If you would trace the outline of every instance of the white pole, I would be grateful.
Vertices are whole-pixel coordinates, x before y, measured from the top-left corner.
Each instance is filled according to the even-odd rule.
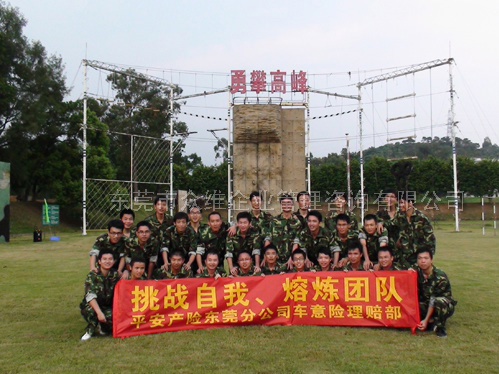
[[[481,200],[482,214],[481,212],[482,226],[482,235],[485,236],[485,218],[484,201],[484,197],[482,197]]]
[[[451,108],[450,113],[450,117],[452,133],[452,153],[453,169],[454,187],[455,209],[455,224],[456,232],[460,232],[459,225],[459,199],[458,192],[457,169],[457,155],[456,148],[455,133],[454,106],[454,93],[452,71],[452,60],[449,64],[450,95],[450,102]]]
[[[232,136],[231,138],[232,125],[231,108],[232,106],[230,89],[229,91],[229,100],[227,124],[228,133],[227,150],[227,172],[228,176],[227,180],[228,202],[227,204],[228,214],[227,220],[230,224],[232,221],[232,210],[233,210],[232,206],[233,202],[232,183],[232,163],[233,163],[231,146]]]
[[[134,135],[131,135],[131,139],[130,150],[131,154],[130,163],[130,209],[133,209],[133,202],[134,182],[134,170],[133,166],[134,154]]]
[[[307,92],[307,104],[306,133],[306,158],[307,166],[306,164],[307,172],[307,190],[310,195],[311,191],[311,164],[310,143],[310,110],[309,101],[310,99],[309,92]]]
[[[87,168],[87,156],[86,152],[87,148],[87,65],[86,60],[83,61],[84,71],[84,88],[83,111],[83,149],[82,153],[83,161],[83,170],[82,181],[83,185],[82,187],[83,191],[82,202],[82,235],[85,236],[87,235],[86,226],[87,228],[86,215],[86,190]]]
[[[169,212],[172,217],[173,215],[173,165],[174,167],[173,160],[173,93],[174,87],[172,84],[170,87],[170,115],[169,119],[170,131],[170,185],[169,208]]]
[[[363,134],[362,115],[362,111],[361,92],[362,88],[359,84],[358,91],[359,103],[358,107],[359,115],[359,136],[360,158],[360,186],[361,208],[361,222],[365,221],[364,220],[364,171],[363,148]]]
[[[347,166],[347,200],[348,206],[352,209],[351,188],[351,180],[350,159],[350,155],[349,140],[348,133],[346,133],[346,140]]]

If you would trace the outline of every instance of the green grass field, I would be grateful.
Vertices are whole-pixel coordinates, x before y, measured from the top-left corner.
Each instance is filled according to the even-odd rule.
[[[445,270],[450,278],[458,304],[455,315],[448,322],[448,339],[439,339],[433,334],[425,333],[414,336],[407,330],[370,329],[365,328],[289,327],[250,327],[182,332],[138,337],[122,340],[107,338],[96,338],[84,343],[79,341],[86,325],[80,314],[78,306],[83,296],[83,283],[88,270],[88,252],[98,232],[90,232],[87,237],[72,233],[62,233],[60,242],[33,243],[31,236],[16,237],[8,244],[0,245],[1,272],[0,317],[2,329],[0,335],[0,373],[48,372],[53,373],[129,373],[190,373],[195,372],[274,373],[488,373],[499,372],[499,329],[498,325],[499,297],[499,273],[495,267],[499,260],[499,239],[490,228],[483,237],[480,222],[464,222],[460,233],[454,233],[451,222],[439,224],[436,233],[438,242],[435,264]]]

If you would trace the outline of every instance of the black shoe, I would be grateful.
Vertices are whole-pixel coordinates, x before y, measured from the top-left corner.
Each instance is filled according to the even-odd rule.
[[[436,333],[437,337],[442,338],[447,338],[447,334],[445,328],[443,327],[437,327],[435,331],[436,331]]]

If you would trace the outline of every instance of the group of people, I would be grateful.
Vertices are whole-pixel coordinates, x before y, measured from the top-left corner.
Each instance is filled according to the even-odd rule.
[[[89,340],[92,336],[109,334],[112,329],[112,303],[114,287],[119,280],[202,278],[265,276],[289,272],[380,271],[412,270],[418,272],[418,287],[421,317],[418,329],[433,331],[440,337],[447,337],[445,322],[453,313],[456,304],[447,275],[432,264],[437,244],[431,223],[425,215],[414,206],[414,201],[405,193],[398,194],[394,191],[384,191],[385,208],[374,214],[366,214],[360,226],[356,215],[349,209],[346,196],[338,196],[335,200],[336,209],[325,217],[317,210],[310,210],[310,194],[304,191],[297,194],[298,210],[294,211],[295,199],[290,195],[280,196],[281,213],[274,217],[262,209],[261,193],[254,191],[250,195],[251,210],[238,213],[234,225],[225,224],[220,213],[214,210],[207,215],[207,224],[202,223],[202,210],[196,205],[189,206],[188,212],[178,212],[172,218],[167,212],[167,200],[163,197],[157,197],[154,202],[154,214],[134,225],[135,213],[128,208],[120,212],[120,219],[109,221],[107,233],[98,237],[90,252],[90,270],[85,283],[85,296],[80,306],[82,315],[89,324],[81,340]]]

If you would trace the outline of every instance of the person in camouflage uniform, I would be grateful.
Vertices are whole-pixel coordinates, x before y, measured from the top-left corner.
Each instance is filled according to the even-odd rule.
[[[133,210],[125,208],[120,213],[120,220],[123,222],[124,226],[123,232],[123,236],[125,239],[129,239],[131,237],[135,236],[135,233],[136,229],[132,226],[134,226],[135,214]]]
[[[333,271],[334,268],[332,262],[332,256],[331,249],[326,246],[322,246],[318,248],[318,265],[314,267],[316,271],[326,272],[329,271]]]
[[[383,203],[378,205],[383,208],[378,210],[376,214],[378,218],[378,232],[381,233],[383,229],[387,229],[389,238],[391,243],[396,243],[399,237],[399,228],[397,222],[398,202],[397,191],[390,189],[386,189],[384,193],[380,199]]]
[[[208,227],[208,225],[204,223],[200,222],[202,221],[202,210],[196,205],[192,205],[194,206],[189,207],[189,227],[193,229],[195,232],[197,236],[197,237],[199,241],[199,233],[204,229]]]
[[[330,214],[326,217],[325,222],[325,227],[329,229],[333,234],[336,229],[337,223],[337,217],[341,214],[345,214],[349,217],[350,221],[351,228],[354,230],[358,230],[358,220],[356,214],[351,211],[348,206],[347,195],[345,194],[335,196],[334,203],[336,205],[336,209],[332,210]]]
[[[297,194],[297,195],[296,199],[298,203],[298,210],[294,213],[299,219],[301,223],[303,229],[307,227],[307,219],[311,204],[311,200],[310,195],[308,191],[302,191]]]
[[[272,222],[271,227],[265,238],[265,247],[271,243],[275,245],[278,250],[279,262],[286,264],[290,269],[292,265],[291,255],[295,240],[302,227],[299,219],[292,211],[294,203],[292,196],[288,195],[284,195],[280,197],[282,213],[275,217]]]
[[[351,228],[350,221],[350,217],[346,214],[341,213],[336,218],[336,228],[334,232],[332,232],[332,239],[335,245],[332,250],[333,258],[333,266],[336,268],[342,268],[347,263],[348,259],[348,249],[351,244],[359,242],[359,232]]]
[[[307,256],[306,266],[310,268],[319,265],[318,260],[318,251],[320,247],[325,247],[330,248],[330,256],[332,256],[332,250],[339,250],[337,245],[333,241],[331,233],[329,230],[320,226],[323,219],[322,215],[318,210],[313,210],[308,213],[307,222],[307,226],[299,232],[295,241],[294,249],[298,248],[298,247],[305,251]]]
[[[394,262],[394,257],[392,249],[389,247],[381,247],[378,252],[378,263],[374,265],[373,271],[394,271],[405,270],[398,264]]]
[[[97,333],[101,335],[109,333],[112,333],[112,312],[114,292],[115,286],[120,279],[117,272],[113,270],[113,266],[116,261],[116,255],[112,250],[104,249],[99,252],[98,259],[98,272],[90,271],[85,280],[85,295],[80,305],[81,314],[88,324],[85,333],[80,340],[84,341],[88,340]]]
[[[124,223],[120,220],[113,220],[108,223],[108,233],[98,237],[89,253],[90,259],[90,271],[96,272],[98,271],[97,260],[100,251],[105,250],[110,250],[116,254],[116,260],[113,269],[118,271],[119,267],[119,263],[123,258],[123,267],[124,265],[124,260],[125,242],[123,235]]]
[[[272,244],[270,244],[263,249],[264,258],[265,262],[265,266],[262,267],[261,270],[262,275],[269,275],[280,274],[287,271],[287,266],[278,263],[278,256],[276,247]]]
[[[229,267],[229,272],[233,275],[237,275],[237,270],[233,262],[233,258],[238,256],[239,253],[243,251],[250,253],[254,259],[257,270],[260,271],[260,259],[262,236],[257,228],[251,226],[251,216],[249,212],[240,212],[237,216],[237,229],[235,235],[227,238],[227,243],[226,245],[227,249],[225,257],[226,257]]]
[[[240,277],[257,276],[261,275],[261,270],[253,265],[253,261],[250,252],[243,251],[238,253],[238,265],[236,277]],[[233,277],[232,273],[230,276]]]
[[[347,251],[348,251],[348,261],[340,270],[347,272],[354,271],[365,271],[362,260],[363,255],[362,252],[362,245],[358,240],[357,242],[353,242],[349,244]]]
[[[359,241],[361,242],[363,249],[363,255],[366,263],[368,263],[366,270],[368,270],[370,266],[376,264],[378,260],[378,251],[382,248],[389,247],[393,248],[393,244],[390,246],[390,242],[387,229],[383,228],[380,234],[378,230],[378,219],[376,215],[372,214],[367,214],[364,218],[364,224],[359,233]]]
[[[453,300],[450,282],[447,276],[444,272],[433,265],[433,252],[429,249],[420,249],[417,253],[417,266],[414,267],[418,274],[418,286],[421,321],[417,328],[422,331],[434,329],[438,337],[446,337],[447,333],[445,327],[446,322],[454,313],[457,301]]]
[[[204,267],[203,263],[206,257],[206,253],[209,251],[214,251],[218,253],[219,259],[219,263],[222,268],[226,252],[226,248],[227,232],[219,212],[213,211],[208,215],[208,227],[204,229],[200,232],[196,254],[196,258],[198,265],[198,273],[203,272]]]
[[[177,212],[174,217],[174,225],[168,228],[165,233],[161,250],[161,254],[163,258],[163,263],[168,265],[164,270],[168,270],[169,263],[168,258],[168,253],[176,251],[182,251],[184,258],[187,262],[184,266],[188,272],[194,266],[195,267],[194,271],[198,270],[195,262],[198,239],[196,232],[188,225],[189,218],[186,212]]]
[[[177,279],[188,278],[192,277],[192,272],[184,267],[185,259],[184,252],[180,250],[176,250],[171,253],[170,259],[171,265],[168,271],[164,269],[164,267],[156,269],[153,274],[153,279],[159,280],[166,279]]]
[[[158,239],[159,242],[162,243],[166,229],[173,225],[173,218],[167,213],[168,209],[168,205],[167,200],[164,196],[157,196],[154,201],[154,207],[155,213],[143,219],[151,224],[151,236]]]
[[[153,271],[157,262],[160,248],[160,243],[158,239],[151,236],[151,226],[149,222],[145,221],[142,221],[137,224],[137,236],[126,241],[125,248],[125,256],[127,268],[123,273],[123,279],[128,279],[130,268],[130,262],[133,257],[143,257],[146,262],[146,266],[148,279],[152,278]],[[120,271],[124,269],[120,269]]]
[[[397,223],[400,230],[398,241],[396,243],[396,259],[403,267],[408,268],[416,264],[417,258],[416,254],[418,250],[426,249],[430,250],[434,256],[436,249],[436,239],[434,234],[432,225],[429,220],[424,214],[414,207],[414,200],[407,198],[403,195],[400,199],[399,207],[400,211],[397,216]]]
[[[213,278],[217,279],[223,277],[227,277],[227,273],[223,267],[219,267],[219,257],[218,252],[214,251],[208,251],[206,254],[205,266],[202,272],[196,275],[197,278]]]
[[[289,273],[306,272],[315,272],[315,268],[310,268],[306,266],[306,254],[304,250],[298,248],[298,249],[294,250],[291,257],[293,264],[293,268],[288,270],[287,272]]]
[[[261,199],[261,195],[259,191],[254,191],[250,194],[249,198],[251,206],[251,210],[249,212],[251,216],[251,226],[257,229],[263,234],[269,231],[273,217],[270,213],[261,210],[262,203]]]
[[[146,263],[144,259],[142,258],[137,257],[132,259],[129,264],[131,269],[130,274],[128,278],[128,280],[146,280],[147,278],[145,274],[146,267]]]

